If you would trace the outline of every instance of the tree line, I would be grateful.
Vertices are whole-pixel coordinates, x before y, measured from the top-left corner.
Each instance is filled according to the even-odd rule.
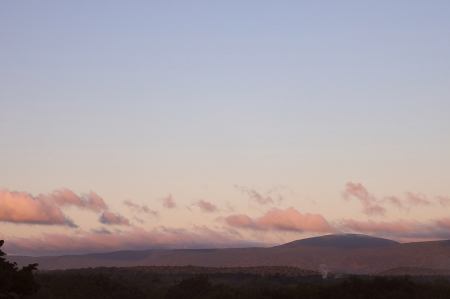
[[[0,298],[61,299],[89,298],[102,299],[139,299],[143,298],[168,299],[182,298],[189,299],[291,299],[297,298],[308,299],[336,299],[359,298],[375,299],[384,298],[390,299],[405,298],[417,299],[440,298],[450,298],[450,282],[446,276],[421,277],[401,276],[370,276],[352,275],[336,276],[330,275],[325,279],[317,272],[289,267],[252,267],[214,268],[190,266],[176,267],[169,266],[155,267],[126,267],[122,268],[110,267],[75,269],[60,271],[37,271],[37,264],[32,264],[18,269],[17,264],[6,261],[4,252],[0,250]],[[4,242],[0,241],[0,248]]]
[[[56,274],[50,273],[36,275],[36,279],[41,286],[40,290],[29,298],[38,299],[50,298],[57,299],[93,298],[100,299],[117,299],[122,298],[139,299],[143,298],[172,299],[182,298],[187,299],[293,299],[297,298],[308,299],[346,299],[350,298],[385,299],[409,298],[414,299],[429,299],[450,298],[450,281],[444,277],[426,281],[416,281],[408,277],[388,277],[384,276],[366,277],[351,275],[341,278],[313,279],[307,282],[300,282],[293,278],[282,275],[268,275],[246,280],[239,284],[224,281],[213,283],[207,274],[199,274],[172,281],[164,281],[164,277],[159,280],[149,280],[145,282],[134,283],[103,273],[80,274],[74,273]]]

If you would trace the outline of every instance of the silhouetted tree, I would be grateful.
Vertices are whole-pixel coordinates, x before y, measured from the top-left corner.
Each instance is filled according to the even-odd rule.
[[[16,262],[12,263],[8,261],[3,257],[7,255],[0,249],[0,298],[22,298],[25,296],[30,296],[38,291],[39,287],[34,280],[34,277],[32,271],[37,269],[38,264],[29,264],[28,266],[24,266],[21,270],[19,270]],[[4,240],[0,240],[0,247],[4,244]]]

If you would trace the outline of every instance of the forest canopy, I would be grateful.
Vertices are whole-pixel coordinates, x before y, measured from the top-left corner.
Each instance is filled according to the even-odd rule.
[[[38,291],[39,287],[35,281],[33,275],[33,271],[37,269],[38,264],[30,264],[19,269],[16,262],[12,263],[5,259],[6,254],[0,248],[0,298],[21,298],[25,296],[30,296]],[[2,247],[4,243],[4,240],[0,240],[0,247]]]

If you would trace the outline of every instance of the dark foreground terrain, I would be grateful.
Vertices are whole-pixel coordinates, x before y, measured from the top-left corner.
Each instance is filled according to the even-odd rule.
[[[39,291],[30,298],[39,299],[43,298],[62,299],[82,298],[111,299],[128,298],[133,299],[150,298],[173,299],[177,298],[189,299],[193,298],[200,299],[206,298],[213,299],[254,298],[275,299],[312,298],[316,299],[381,298],[419,298],[423,299],[432,298],[450,298],[450,282],[446,276],[363,276],[350,275],[336,276],[330,274],[325,279],[321,273],[289,267],[214,268],[206,268],[190,266],[182,267],[166,267],[93,268],[58,271],[40,271],[35,274],[35,278],[40,287]]]
[[[390,240],[362,235],[331,235],[300,240],[278,246],[267,248],[196,249],[154,249],[139,251],[121,251],[106,253],[98,253],[79,255],[31,257],[25,256],[7,256],[8,260],[16,262],[20,266],[37,263],[40,269],[50,270],[95,267],[164,266],[162,265],[179,266],[191,265],[207,267],[245,267],[268,266],[291,266],[305,269],[314,270],[324,267],[333,272],[341,272],[361,274],[372,274],[398,267],[415,267],[437,269],[450,269],[450,240],[442,241],[407,243],[403,244]]]

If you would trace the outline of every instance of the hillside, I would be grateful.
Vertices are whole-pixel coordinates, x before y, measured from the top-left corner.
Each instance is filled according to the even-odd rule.
[[[395,242],[389,246],[379,246],[383,244],[388,244],[390,240],[367,237],[356,237],[350,236],[352,246],[338,246],[346,236],[339,235],[335,238],[328,236],[301,240],[270,248],[244,248],[222,249],[192,250],[167,250],[123,251],[82,255],[35,257],[7,256],[8,260],[15,261],[20,265],[31,263],[39,263],[39,269],[61,269],[95,267],[155,266],[179,266],[192,265],[206,267],[245,267],[268,266],[290,266],[312,270],[323,268],[333,272],[362,273],[378,273],[390,269],[400,267],[416,267],[436,269],[450,269],[450,241],[443,241],[423,242],[400,244]],[[324,246],[320,244],[334,244],[333,246]]]
[[[450,269],[435,269],[416,267],[399,267],[397,268],[391,269],[378,273],[377,274],[377,275],[384,276],[402,276],[406,275],[413,276],[450,276]]]
[[[290,277],[321,276],[320,272],[297,268],[297,267],[278,266],[258,267],[209,267],[187,266],[136,266],[134,267],[108,267],[86,268],[61,270],[39,271],[40,274],[68,274],[72,273],[81,274],[87,274],[104,273],[116,276],[128,276],[145,275],[149,274],[154,275],[189,275],[206,274],[211,275],[230,274],[244,274],[264,276],[269,275],[284,275]]]
[[[348,249],[371,248],[385,247],[395,245],[400,243],[391,240],[358,234],[338,234],[336,235],[329,235],[318,237],[314,237],[295,241],[278,246],[276,247],[287,248],[296,248],[301,246],[318,247],[332,247]]]

